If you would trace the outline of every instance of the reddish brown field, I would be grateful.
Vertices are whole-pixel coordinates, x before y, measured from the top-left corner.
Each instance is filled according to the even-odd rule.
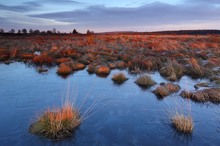
[[[159,71],[163,68],[161,73],[169,71],[171,75],[164,75],[167,79],[172,81],[179,79],[184,75],[188,75],[194,78],[211,78],[220,72],[216,67],[220,67],[220,35],[133,35],[111,34],[75,35],[68,34],[64,35],[38,35],[18,36],[14,35],[4,36],[0,36],[0,62],[21,61],[40,66],[52,66],[67,62],[73,62],[75,65],[80,63],[85,65],[89,65],[89,69],[90,73],[96,73],[98,66],[105,67],[105,70],[117,68],[124,68],[128,67],[130,72],[139,73],[143,71]],[[35,53],[35,51],[40,52],[40,55]]]

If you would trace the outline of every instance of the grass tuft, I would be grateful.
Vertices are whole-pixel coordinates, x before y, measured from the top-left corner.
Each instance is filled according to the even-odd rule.
[[[41,116],[39,120],[31,125],[29,129],[29,132],[33,134],[36,134],[49,139],[62,139],[66,137],[68,137],[72,135],[72,131],[81,123],[81,121],[78,110],[74,108],[70,102],[66,102],[62,107],[63,108],[51,109],[53,110],[49,109],[48,110],[44,112],[43,116]]]
[[[135,82],[136,84],[142,87],[147,88],[152,86],[156,84],[156,82],[152,80],[152,78],[148,75],[140,75]]]
[[[171,119],[172,124],[176,130],[183,133],[188,134],[192,133],[194,127],[194,123],[192,117],[190,116],[186,116],[182,114],[178,113],[176,113]]]
[[[62,75],[69,75],[72,71],[72,70],[69,66],[64,63],[62,63],[61,65],[60,63],[58,70],[57,69],[57,74]]]
[[[127,80],[128,80],[124,73],[117,73],[119,74],[114,74],[112,78],[113,81],[118,84],[122,84],[123,83]]]

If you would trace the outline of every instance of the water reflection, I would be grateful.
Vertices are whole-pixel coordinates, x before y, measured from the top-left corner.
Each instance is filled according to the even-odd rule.
[[[110,75],[105,78],[98,77],[94,74],[89,76],[86,70],[78,71],[71,75],[65,80],[56,74],[56,68],[52,68],[45,74],[40,74],[33,68],[21,63],[13,63],[9,65],[0,64],[0,118],[0,139],[1,145],[37,145],[69,145],[84,146],[93,145],[125,145],[123,146],[134,145],[202,145],[206,144],[219,145],[220,141],[217,129],[220,127],[209,120],[217,121],[219,118],[215,111],[219,111],[219,105],[214,105],[208,106],[200,104],[191,101],[192,113],[195,123],[195,129],[190,137],[178,133],[172,128],[167,111],[165,109],[169,108],[174,109],[176,102],[186,104],[187,100],[182,99],[177,93],[167,97],[162,100],[158,100],[157,98],[151,91],[155,89],[159,83],[163,82],[167,83],[168,81],[161,77],[157,72],[150,75],[158,84],[146,90],[143,90],[135,84],[136,75],[130,75],[127,71],[123,71],[129,79],[123,84],[119,86],[114,84],[111,79],[112,75],[121,71],[117,70],[113,70]],[[79,127],[75,132],[73,137],[60,141],[53,141],[44,139],[28,133],[28,128],[36,115],[43,112],[48,106],[52,107],[61,105],[61,91],[66,84],[68,80],[76,86],[77,84],[79,101],[83,100],[79,97],[84,97],[92,86],[92,91],[90,92],[87,104],[84,105],[83,111],[98,98],[102,99],[100,104],[108,102],[108,104],[103,107],[90,117],[83,123]],[[182,90],[195,90],[193,85],[204,80],[194,80],[184,75],[179,81],[173,82],[180,85]]]

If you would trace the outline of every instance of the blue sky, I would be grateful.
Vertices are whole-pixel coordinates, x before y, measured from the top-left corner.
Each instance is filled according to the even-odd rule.
[[[79,32],[84,32],[88,29],[98,32],[115,31],[152,31],[167,30],[190,29],[220,29],[220,0],[137,0],[93,0],[91,1],[85,0],[20,0],[0,0],[0,21],[1,23],[0,28],[6,29],[6,31],[12,28],[17,29],[27,28],[46,30],[55,28],[61,31],[68,32],[76,28]]]

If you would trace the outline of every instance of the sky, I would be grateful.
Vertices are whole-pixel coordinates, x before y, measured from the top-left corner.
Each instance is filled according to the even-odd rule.
[[[16,0],[0,0],[0,27],[7,31],[12,28],[16,30],[25,28],[28,29],[51,30],[54,28],[62,32],[69,32],[75,29],[80,32],[86,32],[88,29],[95,32],[127,31],[151,31],[174,30],[204,29],[220,29],[220,0],[89,0]]]

